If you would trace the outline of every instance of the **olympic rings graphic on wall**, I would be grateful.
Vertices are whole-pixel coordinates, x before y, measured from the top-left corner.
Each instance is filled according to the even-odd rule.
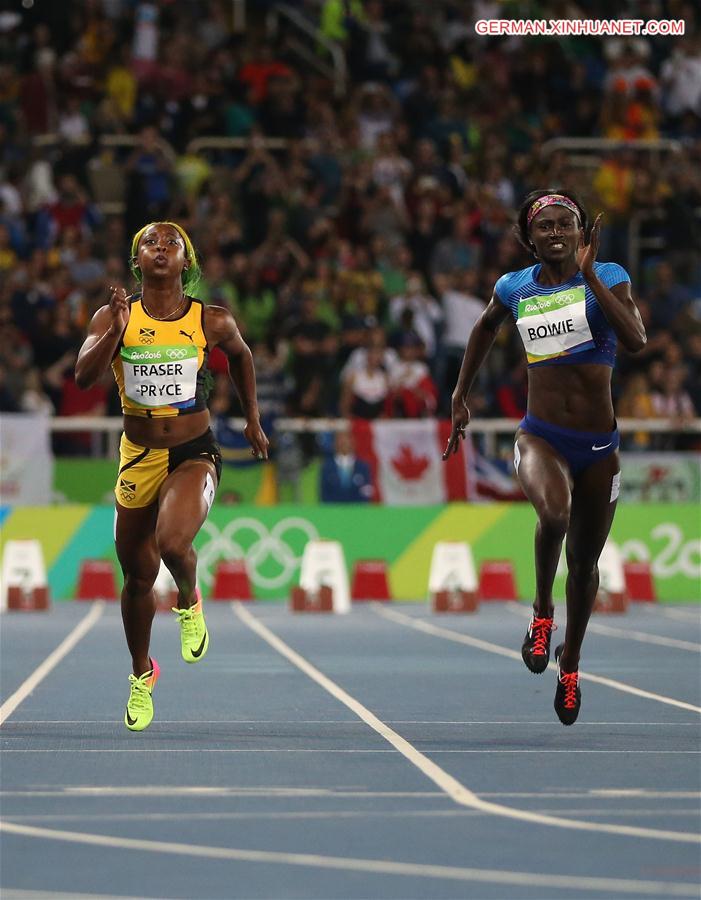
[[[202,569],[201,577],[206,584],[211,585],[213,578],[213,568],[220,559],[245,559],[251,581],[258,587],[269,590],[286,587],[301,564],[303,547],[308,541],[319,539],[317,528],[308,520],[300,517],[288,517],[277,522],[270,530],[257,519],[246,517],[232,519],[221,531],[212,521],[206,520],[201,530],[207,533],[210,539],[199,551],[199,565]],[[261,570],[272,560],[282,568],[277,575],[265,575]],[[298,555],[288,542],[294,534],[296,544],[302,536],[303,545]]]

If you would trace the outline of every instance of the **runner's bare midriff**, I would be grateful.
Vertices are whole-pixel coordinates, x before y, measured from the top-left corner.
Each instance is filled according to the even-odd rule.
[[[187,415],[155,417],[151,418],[127,415],[124,416],[124,430],[127,438],[135,444],[154,449],[167,449],[189,441],[198,437],[206,431],[210,424],[210,412],[206,409],[199,412]]]
[[[596,364],[581,365],[564,365],[530,368],[528,372],[528,412],[539,419],[561,427],[579,431],[608,432],[614,429],[614,415],[610,387],[612,370],[609,366]]]

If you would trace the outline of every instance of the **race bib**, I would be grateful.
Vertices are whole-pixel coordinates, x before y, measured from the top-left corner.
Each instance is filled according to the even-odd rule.
[[[593,347],[594,343],[590,327],[586,316],[584,286],[578,286],[548,295],[531,297],[519,301],[518,310],[517,326],[524,345],[529,363],[538,362],[565,354],[579,352]]]
[[[198,352],[196,346],[151,346],[147,347],[122,347],[120,354],[123,367],[126,398],[139,405],[147,407],[178,406],[187,406],[194,401],[196,394],[198,363]]]

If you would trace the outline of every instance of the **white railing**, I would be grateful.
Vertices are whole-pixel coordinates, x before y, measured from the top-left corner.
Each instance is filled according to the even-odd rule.
[[[667,138],[651,139],[635,139],[629,140],[598,137],[585,138],[579,137],[558,137],[546,141],[541,148],[541,153],[547,156],[561,150],[571,153],[576,153],[580,152],[598,154],[605,154],[619,150],[625,150],[644,151],[653,153],[670,152],[677,154],[682,153],[682,145],[679,141]]]
[[[118,438],[123,429],[123,417],[59,416],[50,419],[50,428],[53,433],[91,432],[98,438],[103,434],[108,436],[107,454],[112,457],[117,456]],[[671,434],[701,434],[701,417],[684,422],[666,418],[653,419],[623,418],[616,421],[621,434],[641,432]],[[323,418],[313,419],[297,417],[281,417],[275,420],[275,430],[300,433],[318,433],[347,430],[350,421],[340,418]],[[496,453],[496,435],[514,433],[521,420],[514,418],[477,418],[471,420],[469,428],[472,433],[485,435],[487,439],[486,453]],[[242,430],[246,423],[244,418],[231,418],[226,421],[229,428]],[[99,454],[100,443],[96,441],[92,448]]]
[[[292,6],[279,1],[270,9],[267,19],[268,34],[276,34],[280,28],[280,23],[282,19],[290,30],[287,36],[287,46],[292,50],[308,65],[333,82],[336,97],[343,96],[346,88],[347,72],[345,56],[338,43],[326,37],[314,23]],[[329,64],[320,55],[322,48],[330,58]]]
[[[666,246],[665,239],[661,234],[657,236],[651,235],[644,238],[641,234],[642,226],[654,222],[661,223],[664,219],[664,209],[660,208],[649,209],[644,212],[640,211],[633,213],[628,219],[628,266],[629,270],[637,280],[640,276],[640,264],[641,250],[646,249],[662,251]],[[696,207],[693,211],[701,226],[701,207]]]

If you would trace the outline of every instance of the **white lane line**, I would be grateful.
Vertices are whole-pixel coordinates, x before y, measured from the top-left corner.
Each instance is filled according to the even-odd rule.
[[[523,663],[520,653],[497,644],[444,628],[423,620],[413,618],[397,611],[385,609],[378,604],[373,607],[373,611],[378,615],[402,625],[447,640],[460,643],[517,661],[522,667]],[[588,673],[580,670],[580,679],[606,686],[618,691],[701,714],[701,707],[663,695],[650,692],[620,681]],[[555,664],[550,662],[548,668],[556,672]]]
[[[46,748],[42,749],[19,747],[2,747],[2,754],[21,754],[58,753],[73,754],[98,753],[201,753],[260,754],[283,753],[292,754],[387,754],[396,751],[381,748],[373,749],[330,749],[326,747],[310,748],[268,748],[264,747],[230,748],[153,748]],[[647,755],[701,755],[701,750],[633,749],[588,749],[510,748],[456,749],[426,748],[431,755],[446,754],[595,754],[620,755],[640,754]]]
[[[187,725],[220,725],[253,724],[295,725],[341,725],[362,728],[364,723],[353,720],[291,720],[269,719],[252,720],[230,719],[204,720],[168,720],[159,718],[157,723],[150,728],[150,733],[155,733],[160,726],[168,724]],[[407,725],[490,726],[516,726],[520,727],[552,725],[553,719],[540,721],[529,719],[519,720],[385,720],[389,725]],[[595,721],[577,722],[578,728],[618,726],[633,727],[641,726],[648,727],[664,727],[668,729],[688,727],[701,728],[701,724],[696,720],[687,722],[655,721]],[[34,720],[19,719],[6,723],[6,727],[19,727],[27,725],[90,725],[101,724],[115,726],[115,719],[99,720]]]
[[[295,799],[319,798],[336,799],[375,799],[379,798],[388,799],[434,799],[439,798],[446,799],[444,793],[439,791],[370,791],[340,788],[327,789],[323,788],[219,787],[185,786],[153,786],[121,787],[112,786],[98,787],[85,786],[38,790],[0,791],[0,796],[41,797],[64,798],[68,796],[89,799],[95,797],[128,797],[132,796],[165,797],[173,796],[184,797],[253,797]]]
[[[569,891],[575,882],[578,890],[583,891],[661,896],[699,897],[696,884],[677,882],[659,882],[630,879],[583,877],[570,875],[547,875],[541,873],[408,863],[383,860],[255,850],[126,838],[28,826],[0,820],[0,830],[15,835],[117,849],[244,862],[289,865],[341,871],[350,871],[374,874],[496,884],[506,884],[521,887],[525,884]]]
[[[697,624],[701,623],[701,608],[698,607],[693,610],[672,609],[664,607],[656,607],[655,611],[661,612],[664,615],[674,619],[697,623]]]
[[[1,797],[45,797],[64,798],[68,796],[90,798],[141,796],[158,797],[164,796],[205,797],[216,796],[282,798],[289,799],[302,798],[351,799],[448,799],[443,791],[369,791],[350,788],[294,788],[250,787],[156,786],[120,787],[108,786],[100,787],[84,786],[37,790],[16,790],[0,791]],[[590,799],[594,798],[617,799],[701,799],[701,793],[697,791],[654,791],[643,788],[627,788],[615,789],[604,788],[579,791],[493,792],[481,792],[481,797],[498,797],[558,799]]]
[[[188,821],[195,820],[204,821],[277,820],[301,820],[387,818],[475,818],[483,816],[478,810],[453,807],[449,809],[415,809],[383,810],[379,809],[337,810],[315,810],[256,812],[199,812],[188,809],[187,814]],[[11,814],[13,822],[32,823],[71,822],[156,821],[173,821],[173,813],[91,813]],[[577,814],[601,817],[660,817],[698,819],[698,809],[683,810],[660,807],[626,810],[595,808],[581,809]],[[559,808],[540,808],[536,810],[541,813],[559,813]]]
[[[91,629],[103,613],[104,607],[104,601],[97,601],[92,604],[89,612],[78,623],[55,650],[51,653],[0,707],[0,726],[35,689],[43,680]]]
[[[10,888],[4,888],[2,895],[3,900],[143,900],[143,898],[122,895],[88,894],[82,893],[78,894],[73,892],[69,893],[43,890],[39,891]]]
[[[631,639],[642,643],[651,644],[698,653],[701,653],[701,644],[681,640],[659,635],[654,635],[634,630],[628,630],[624,631],[607,626],[597,622],[590,622],[588,626],[588,630],[601,635],[614,637],[623,640],[627,640]]]
[[[590,620],[587,627],[588,631],[624,640],[634,640],[642,643],[651,644],[694,652],[701,653],[701,644],[697,643],[629,629],[619,629],[605,625],[599,622]],[[518,614],[523,617],[530,618],[530,611],[515,603],[507,603],[507,610]]]
[[[55,748],[38,749],[32,748],[8,748],[2,747],[2,755],[15,753],[25,755],[43,753],[64,753],[68,754],[99,753],[142,753],[153,754],[154,752],[167,754],[194,753],[265,754],[263,753],[312,754],[388,754],[396,751],[388,749],[329,749],[325,747],[313,748],[271,748],[261,747],[239,748],[166,748],[160,747],[138,748]]]
[[[349,708],[370,727],[380,735],[458,804],[492,814],[512,819],[562,828],[675,841],[686,843],[701,843],[701,835],[691,833],[577,821],[520,810],[483,800],[421,752],[359,702],[290,647],[258,620],[240,603],[235,603],[231,605],[238,618],[274,649],[335,698]]]

